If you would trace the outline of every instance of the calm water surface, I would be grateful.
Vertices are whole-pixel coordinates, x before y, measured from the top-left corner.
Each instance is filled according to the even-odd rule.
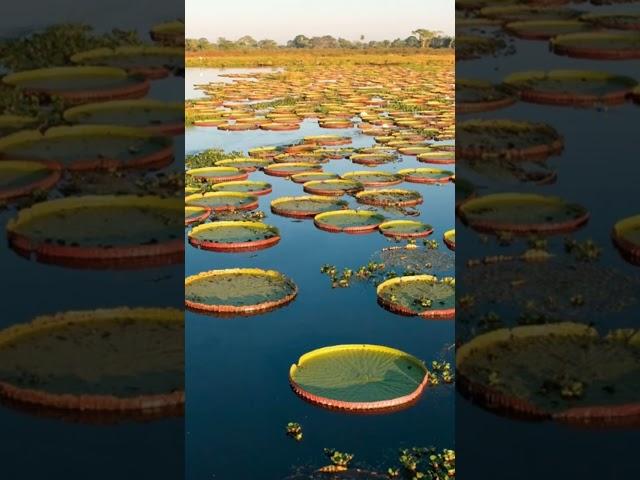
[[[296,467],[317,468],[328,463],[321,450],[326,446],[355,454],[354,466],[385,469],[396,464],[398,448],[413,446],[453,447],[453,390],[449,386],[427,389],[417,405],[401,412],[372,416],[349,415],[325,410],[305,403],[289,389],[288,368],[306,351],[328,345],[347,343],[377,343],[398,348],[427,361],[444,358],[452,361],[452,352],[446,348],[453,342],[454,321],[433,322],[391,314],[377,304],[374,284],[353,281],[350,288],[332,290],[328,278],[318,271],[323,264],[354,268],[367,263],[375,252],[394,244],[378,233],[363,235],[332,234],[315,229],[312,220],[298,221],[270,214],[269,201],[280,196],[304,194],[301,185],[255,171],[249,179],[269,181],[273,186],[273,193],[260,197],[260,209],[267,213],[264,222],[279,227],[282,239],[276,247],[253,253],[225,254],[198,250],[186,244],[186,275],[212,269],[250,266],[278,270],[292,278],[299,286],[299,296],[290,305],[269,313],[252,317],[225,319],[187,313],[187,479],[192,480],[208,479],[235,480],[279,480],[287,477]],[[209,148],[222,148],[246,153],[251,148],[266,145],[280,145],[298,141],[305,135],[336,134],[353,136],[353,147],[374,145],[373,138],[359,134],[356,129],[334,130],[320,129],[315,121],[305,121],[300,130],[292,132],[225,132],[203,127],[188,128],[186,134],[186,152],[192,153]],[[419,219],[435,226],[432,238],[440,241],[444,231],[453,227],[454,185],[432,186],[405,183],[395,187],[418,190],[424,198]],[[341,158],[324,165],[324,171],[340,173],[368,169]],[[285,436],[284,429],[288,420],[301,423],[304,430],[304,442],[297,443]],[[376,170],[394,171],[415,166],[427,166],[405,155],[401,162],[379,166]],[[358,206],[353,199],[345,197],[352,206]],[[195,78],[188,68],[186,78]]]

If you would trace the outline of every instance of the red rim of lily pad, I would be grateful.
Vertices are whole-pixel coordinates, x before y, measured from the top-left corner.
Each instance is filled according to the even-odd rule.
[[[455,229],[454,229],[446,231],[443,235],[443,240],[445,244],[450,250],[455,251]]]
[[[22,186],[9,188],[0,187],[0,201],[9,201],[21,197],[30,195],[38,190],[48,190],[54,187],[60,179],[62,174],[62,167],[58,162],[50,161],[37,161],[21,160],[17,161],[5,160],[0,160],[0,171],[7,168],[14,168],[28,172],[36,170],[47,171],[49,172],[47,176],[38,180]]]
[[[635,215],[621,220],[615,224],[612,230],[611,235],[614,244],[626,260],[635,265],[640,265],[640,244],[636,242],[633,242],[626,238],[625,239],[624,233],[628,230],[640,230],[640,215]]]
[[[201,206],[195,206],[185,205],[185,213],[191,209],[194,210],[201,211],[201,213],[197,215],[190,217],[185,216],[185,226],[204,221],[212,214],[212,210],[210,208]]]
[[[413,168],[409,169],[404,169],[399,171],[398,174],[402,175],[405,181],[412,183],[432,184],[433,183],[447,183],[451,181],[455,174],[453,171],[430,168]],[[416,175],[421,172],[424,172],[448,174],[449,175],[441,178],[433,178],[423,177]]]

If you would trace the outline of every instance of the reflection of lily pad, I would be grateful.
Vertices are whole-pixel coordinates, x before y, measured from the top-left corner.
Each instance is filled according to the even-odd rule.
[[[526,322],[528,317],[538,323],[545,318],[572,318],[586,320],[599,320],[612,313],[637,304],[640,281],[609,268],[594,263],[570,261],[552,257],[539,259],[534,256],[531,260],[526,257],[491,259],[471,263],[468,268],[458,274],[461,279],[458,287],[466,295],[472,296],[479,308],[492,308],[496,305],[503,305],[510,309],[515,308],[522,316],[520,320]],[[462,310],[460,315],[466,312]]]
[[[506,45],[503,40],[499,39],[475,35],[461,35],[456,38],[456,60],[468,60],[480,58],[481,56],[494,55],[506,47]]]
[[[427,369],[421,361],[410,355],[398,350],[383,346],[363,345],[340,345],[321,348],[305,354],[290,368],[289,379],[294,392],[306,400],[324,407],[352,411],[381,411],[413,402],[421,395],[427,383],[428,377]]]

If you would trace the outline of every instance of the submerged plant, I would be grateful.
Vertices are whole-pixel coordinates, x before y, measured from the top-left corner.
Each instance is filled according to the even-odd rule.
[[[584,262],[593,262],[599,259],[603,249],[590,239],[580,242],[574,239],[565,239],[565,251],[573,256],[576,260]]]
[[[437,385],[441,383],[450,384],[454,382],[454,374],[450,363],[442,361],[437,361],[433,360],[431,364],[431,368],[429,371],[429,382],[433,385]]]
[[[325,448],[324,451],[325,455],[331,460],[332,464],[338,466],[346,468],[353,459],[355,454],[346,453],[338,451],[334,449],[329,448]]]
[[[302,428],[300,424],[295,422],[289,422],[286,426],[286,435],[294,439],[299,442],[303,439],[303,435]]]
[[[399,461],[409,478],[413,480],[419,479],[436,480],[447,480],[455,477],[455,450],[445,449],[439,452],[433,447],[426,448],[422,447],[414,447],[410,449],[402,449],[400,452]]]

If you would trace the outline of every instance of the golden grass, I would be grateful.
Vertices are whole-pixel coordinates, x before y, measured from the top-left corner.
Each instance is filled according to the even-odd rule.
[[[310,50],[306,49],[279,49],[275,50],[235,50],[227,51],[215,50],[199,52],[186,52],[186,67],[211,67],[215,68],[234,67],[263,67],[267,66],[282,67],[289,67],[319,65],[331,66],[342,65],[412,65],[416,67],[438,63],[444,66],[454,63],[454,49],[375,49],[355,50],[333,49]]]

